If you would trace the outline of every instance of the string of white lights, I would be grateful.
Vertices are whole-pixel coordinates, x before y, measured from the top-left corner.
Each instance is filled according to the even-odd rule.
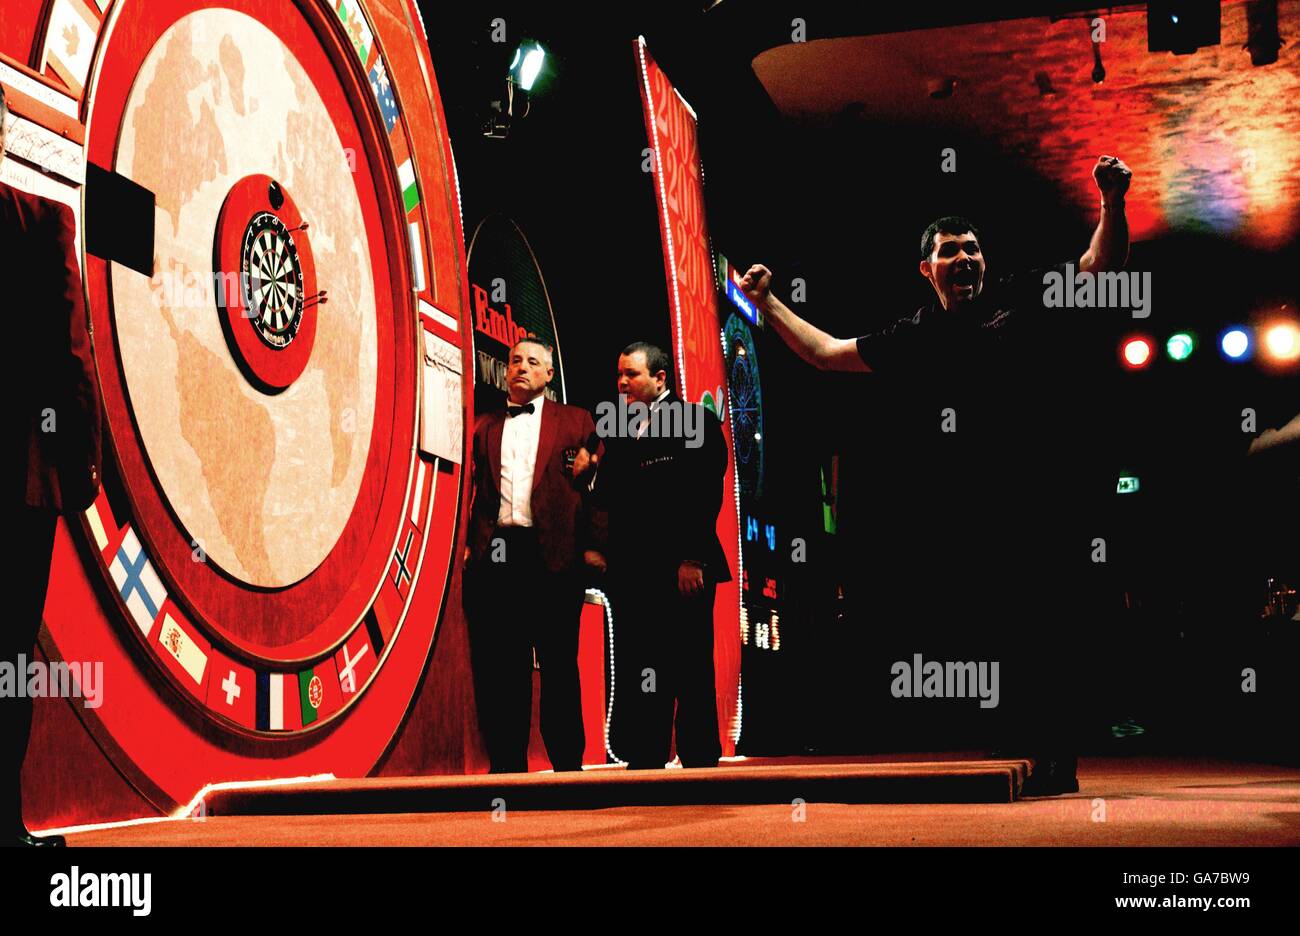
[[[677,277],[677,267],[670,220],[668,214],[668,203],[663,176],[658,132],[654,112],[654,97],[650,86],[646,61],[646,44],[643,36],[637,36],[638,50],[642,78],[645,88],[654,156],[653,173],[658,185],[663,216],[663,228],[665,237],[667,258],[672,285],[678,362],[678,373],[679,395],[684,400],[690,400],[684,362],[684,347],[681,318],[681,303]]]
[[[599,599],[605,611],[608,653],[608,676],[609,694],[604,725],[604,745],[607,755],[617,763],[626,764],[612,749],[610,742],[610,728],[615,697],[614,632],[612,609],[605,593],[599,589],[589,588],[585,594]]]

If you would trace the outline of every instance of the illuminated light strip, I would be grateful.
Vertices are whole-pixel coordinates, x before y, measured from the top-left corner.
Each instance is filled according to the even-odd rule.
[[[736,434],[733,417],[733,411],[729,398],[726,410],[732,441],[733,491],[737,522],[737,557],[738,569],[736,579],[738,595],[738,620],[743,618],[745,613],[744,609],[743,586],[744,576],[742,519],[740,510],[739,471],[735,464],[734,441]],[[737,696],[737,705],[731,732],[732,743],[737,745],[741,733],[742,723],[742,706],[741,689],[743,681],[738,667]],[[726,360],[726,333],[724,328],[719,331],[724,364]],[[730,390],[728,385],[727,389],[728,395]]]
[[[334,774],[321,774],[304,777],[255,781],[229,781],[205,785],[190,802],[168,816],[149,817],[138,819],[53,828],[34,831],[33,835],[71,835],[86,832],[102,831],[190,820],[194,811],[209,793],[223,790],[256,789],[300,783],[325,782],[338,779]]]
[[[414,8],[426,43],[428,42],[428,37],[427,28],[424,21],[420,7],[419,2],[413,2],[408,5]]]
[[[736,713],[734,719],[735,729],[734,734],[732,739],[733,743],[738,743],[743,719],[743,673],[738,674],[737,691],[737,704]]]
[[[688,391],[684,363],[684,344],[682,335],[681,306],[671,228],[668,212],[668,205],[663,177],[661,154],[654,110],[654,97],[649,83],[645,55],[645,38],[638,35],[637,40],[642,77],[646,92],[646,102],[649,109],[648,115],[655,157],[654,172],[658,185],[664,224],[663,230],[665,239],[673,293],[678,357],[678,379],[681,398],[689,402],[690,398]]]
[[[455,318],[423,299],[419,299],[418,302],[420,313],[426,315],[434,321],[454,332],[458,331],[458,324]]]
[[[672,89],[679,100],[691,115],[698,125],[698,116],[691,106],[677,88],[674,85]]]
[[[173,819],[184,819],[190,817],[194,811],[205,799],[209,793],[230,790],[242,790],[261,789],[303,783],[324,782],[336,780],[336,775],[329,773],[292,778],[283,778],[253,781],[227,781],[207,784],[192,798],[190,802],[171,815]]]
[[[460,229],[463,240],[463,233],[465,228],[464,223],[462,202],[458,171],[454,153],[454,149],[449,142],[448,149],[451,159],[458,217],[460,224]]]
[[[607,755],[614,760],[616,764],[623,765],[627,763],[617,756],[610,746],[610,725],[612,720],[615,692],[614,641],[614,629],[612,611],[607,596],[600,589],[588,588],[585,593],[590,596],[598,597],[605,611],[609,661],[608,671],[609,683],[609,694],[604,729],[604,745]]]

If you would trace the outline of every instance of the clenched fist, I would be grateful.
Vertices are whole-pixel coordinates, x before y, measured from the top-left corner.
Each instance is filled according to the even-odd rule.
[[[761,264],[755,264],[748,269],[741,281],[740,286],[743,293],[760,309],[764,309],[770,292],[772,275],[770,270]]]
[[[575,479],[579,479],[589,471],[595,468],[598,463],[598,455],[588,452],[587,448],[583,446],[579,450],[575,458],[572,469],[572,475]]]
[[[1130,168],[1118,157],[1102,155],[1094,167],[1092,174],[1104,201],[1119,200],[1123,198],[1129,187],[1132,175]]]

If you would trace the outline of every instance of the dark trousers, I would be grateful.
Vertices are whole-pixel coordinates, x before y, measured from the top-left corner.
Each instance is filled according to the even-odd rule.
[[[580,770],[585,743],[577,659],[580,618],[584,596],[583,580],[578,572],[554,573],[545,569],[533,531],[525,528],[499,528],[493,535],[504,543],[504,561],[492,562],[492,551],[466,569],[465,593],[479,722],[493,773],[526,772],[531,722],[532,682],[534,650],[541,676],[540,726],[549,759],[554,770]]]
[[[614,752],[634,769],[662,768],[669,759],[676,724],[676,750],[684,767],[715,767],[721,754],[715,686],[713,614],[716,584],[706,578],[703,592],[693,597],[683,597],[678,590],[676,567],[639,577],[624,575],[611,581],[611,599],[614,622],[615,692],[611,742]]]
[[[19,507],[4,511],[14,548],[3,565],[4,593],[10,597],[12,619],[0,628],[0,659],[17,668],[20,654],[31,661],[42,617],[50,570],[56,515],[48,510]],[[22,824],[21,791],[21,769],[27,750],[32,720],[33,700],[25,694],[21,698],[0,697],[0,823],[16,827]],[[15,672],[15,680],[27,680],[26,672]]]

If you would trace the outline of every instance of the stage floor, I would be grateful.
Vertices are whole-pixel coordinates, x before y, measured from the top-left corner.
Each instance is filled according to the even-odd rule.
[[[789,804],[635,805],[588,809],[511,809],[494,821],[492,812],[357,813],[340,811],[325,815],[224,815],[70,833],[69,846],[528,845],[1045,845],[1168,846],[1300,845],[1300,768],[1206,760],[1145,757],[1084,759],[1079,768],[1080,791],[1076,794],[999,803],[847,804],[810,801],[801,808]],[[761,768],[776,761],[766,759],[750,765]],[[542,784],[552,775],[529,775]],[[823,768],[852,761],[819,762]]]

